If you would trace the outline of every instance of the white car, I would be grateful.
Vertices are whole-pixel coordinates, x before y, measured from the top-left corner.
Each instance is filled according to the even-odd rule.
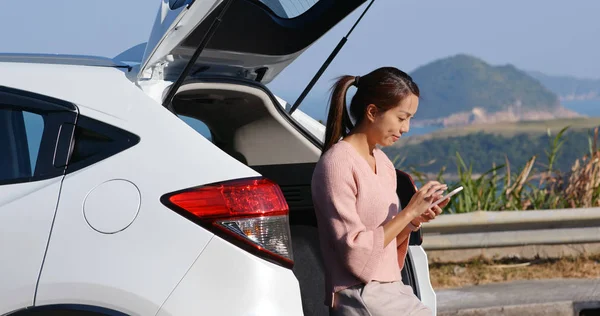
[[[163,1],[140,65],[134,66],[102,58],[50,55],[0,54],[0,263],[0,315],[263,315],[327,315],[323,300],[323,275],[310,193],[310,178],[322,146],[323,126],[299,110],[289,114],[290,106],[263,86],[315,41],[365,1],[359,0],[321,0],[294,16],[283,18],[274,1],[237,0]],[[402,276],[426,305],[435,310],[435,295],[430,284],[425,254],[415,233]],[[206,137],[191,127],[200,124],[210,132]],[[406,177],[398,177],[401,185],[412,187]]]

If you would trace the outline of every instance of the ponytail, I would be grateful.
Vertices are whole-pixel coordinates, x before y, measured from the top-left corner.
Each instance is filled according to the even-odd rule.
[[[383,112],[395,107],[405,98],[411,95],[420,96],[420,92],[417,85],[408,74],[396,68],[390,67],[381,67],[363,76],[350,76],[346,75],[339,78],[332,88],[333,90],[331,96],[325,134],[324,147],[322,152],[324,153],[342,138],[347,136],[350,130],[354,129],[349,113],[350,113],[355,120],[357,125],[360,125],[364,118],[366,109],[371,103]],[[356,92],[351,101],[349,112],[346,104],[346,95],[349,87],[353,85],[357,87]]]
[[[347,110],[346,101],[347,90],[357,81],[355,76],[346,75],[339,78],[332,88],[333,90],[331,96],[327,121],[326,126],[324,145],[322,153],[324,153],[328,150],[343,137],[347,135],[348,131],[352,129],[353,127]]]

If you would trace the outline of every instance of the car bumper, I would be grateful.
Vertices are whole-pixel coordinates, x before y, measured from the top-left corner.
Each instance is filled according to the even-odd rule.
[[[303,315],[299,284],[292,271],[261,259],[250,254],[219,238],[214,237],[160,309],[158,316],[185,315],[261,315],[265,316],[274,315]]]
[[[414,268],[416,281],[419,288],[420,299],[423,303],[425,305],[432,310],[433,316],[437,315],[437,304],[435,292],[431,285],[428,262],[427,254],[421,246],[410,246],[409,249],[413,266]]]

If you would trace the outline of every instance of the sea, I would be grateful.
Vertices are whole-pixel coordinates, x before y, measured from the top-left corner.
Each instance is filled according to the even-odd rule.
[[[600,99],[595,99],[593,100],[580,100],[566,101],[562,101],[563,106],[580,114],[592,117],[600,117]]]

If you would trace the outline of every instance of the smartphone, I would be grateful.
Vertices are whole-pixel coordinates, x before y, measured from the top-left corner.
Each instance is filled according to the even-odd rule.
[[[437,205],[443,201],[450,198],[451,197],[456,194],[463,190],[463,186],[459,186],[459,187],[432,203],[430,207]]]

